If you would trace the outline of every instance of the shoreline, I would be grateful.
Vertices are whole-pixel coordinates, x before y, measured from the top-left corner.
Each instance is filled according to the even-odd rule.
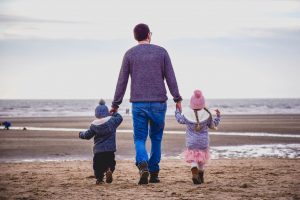
[[[223,146],[211,147],[210,150],[211,156],[210,160],[227,160],[250,159],[257,159],[261,158],[272,159],[283,159],[300,160],[300,144],[270,144],[266,145],[251,145],[229,146]],[[92,151],[89,155],[77,155],[73,156],[67,153],[66,154],[62,153],[62,154],[57,153],[46,157],[40,156],[42,157],[22,157],[4,158],[0,158],[0,164],[3,163],[9,164],[12,163],[37,163],[60,162],[90,161],[94,160]],[[134,162],[135,158],[134,153],[125,155],[120,155],[117,150],[115,154],[116,161],[130,161]],[[167,154],[162,153],[161,161],[168,160],[184,160],[182,152],[177,155]]]
[[[221,122],[219,127],[219,131],[224,132],[256,132],[273,133],[300,134],[300,114],[290,114],[288,115],[284,114],[276,115],[222,115]],[[0,121],[10,120],[12,122],[12,126],[23,127],[30,126],[28,127],[67,128],[80,128],[85,129],[89,127],[90,123],[94,118],[93,116],[89,117],[18,117],[6,118],[0,117]],[[165,126],[165,130],[184,131],[186,127],[177,123],[174,116],[166,116]],[[131,116],[125,115],[123,116],[124,120],[118,129],[132,129],[132,121]]]
[[[8,131],[0,131],[0,162],[32,160],[73,160],[91,159],[93,155],[93,140],[80,140],[76,133],[47,132],[35,131]],[[219,136],[211,135],[210,149],[212,157],[227,158],[233,158],[272,157],[289,158],[287,157],[300,158],[300,138],[282,138],[243,136]],[[163,139],[162,146],[162,154],[164,158],[176,157],[180,157],[181,153],[185,150],[185,135],[180,135],[165,134]],[[120,158],[129,158],[134,159],[135,153],[132,134],[117,134],[117,150],[116,155]],[[150,142],[148,139],[147,144],[148,153],[150,149]]]
[[[219,131],[210,131],[210,145],[212,153],[219,157],[228,157],[228,153],[235,157],[253,157],[257,155],[262,156],[267,155],[285,157],[292,155],[297,158],[300,153],[300,115],[289,115],[284,117],[276,115],[274,116],[228,116],[224,115],[222,119]],[[0,161],[35,159],[58,159],[87,158],[91,158],[92,154],[93,140],[82,140],[78,138],[78,129],[83,130],[88,128],[94,117],[77,117],[73,118],[67,117],[62,117],[58,118],[12,118],[13,126],[24,127],[37,127],[41,130],[0,130]],[[177,123],[174,117],[166,117],[165,132],[162,143],[162,154],[167,157],[178,156],[185,150],[185,126]],[[128,158],[134,158],[135,152],[134,148],[131,117],[125,116],[123,122],[117,130],[117,156]],[[69,128],[75,130],[69,131],[54,130],[56,131],[43,130],[43,128]],[[277,145],[283,145],[280,151],[276,151]],[[150,150],[150,142],[148,139],[147,144],[147,149]],[[293,143],[297,146],[292,147]],[[259,154],[254,153],[259,152]]]

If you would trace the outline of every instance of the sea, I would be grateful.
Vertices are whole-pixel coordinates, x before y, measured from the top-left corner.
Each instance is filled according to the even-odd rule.
[[[0,118],[11,117],[44,117],[77,116],[93,116],[95,107],[97,106],[99,100],[95,99],[86,99],[76,100],[72,99],[66,100],[59,99],[55,100],[20,100],[22,99],[14,100],[1,99],[0,102]],[[222,114],[230,115],[267,114],[300,114],[300,99],[293,99],[207,99],[206,102],[207,107],[212,111],[218,108]],[[129,109],[129,115],[131,108],[131,104],[128,99],[125,99],[121,105],[119,111],[121,114],[125,114],[127,109]],[[167,105],[168,103],[167,115],[174,115],[175,108],[175,104],[172,100],[168,100]],[[189,101],[185,99],[182,103],[183,110],[189,109]],[[112,100],[107,98],[106,103],[110,108]]]

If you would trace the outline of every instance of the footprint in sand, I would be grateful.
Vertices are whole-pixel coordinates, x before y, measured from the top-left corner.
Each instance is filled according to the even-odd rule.
[[[96,177],[93,175],[86,177],[86,179],[94,179]]]

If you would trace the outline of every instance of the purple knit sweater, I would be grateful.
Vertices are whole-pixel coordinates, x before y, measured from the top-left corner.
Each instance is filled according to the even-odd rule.
[[[208,128],[211,128],[216,127],[219,125],[221,118],[222,117],[218,116],[214,118],[210,118],[202,119],[200,122],[201,130],[196,132],[195,127],[197,123],[198,122],[189,119],[184,116],[180,111],[176,110],[175,113],[176,120],[181,124],[185,124],[186,126],[186,147],[190,150],[198,149],[203,150],[208,148],[209,146],[209,141]]]
[[[171,94],[175,102],[181,101],[182,99],[179,92],[176,79],[170,58],[167,51],[163,48],[159,46],[150,44],[140,44],[133,47],[126,52],[124,56],[115,92],[114,100],[111,105],[117,109],[122,102],[127,86],[129,75],[131,78],[131,83],[130,102],[164,102],[168,99],[167,97],[167,93],[164,81],[165,79]]]

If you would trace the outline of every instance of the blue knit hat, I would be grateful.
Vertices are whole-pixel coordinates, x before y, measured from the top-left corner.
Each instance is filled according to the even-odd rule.
[[[103,118],[108,116],[109,115],[109,111],[107,106],[105,105],[105,101],[102,99],[101,99],[98,106],[96,107],[95,112],[95,117],[98,118]]]

